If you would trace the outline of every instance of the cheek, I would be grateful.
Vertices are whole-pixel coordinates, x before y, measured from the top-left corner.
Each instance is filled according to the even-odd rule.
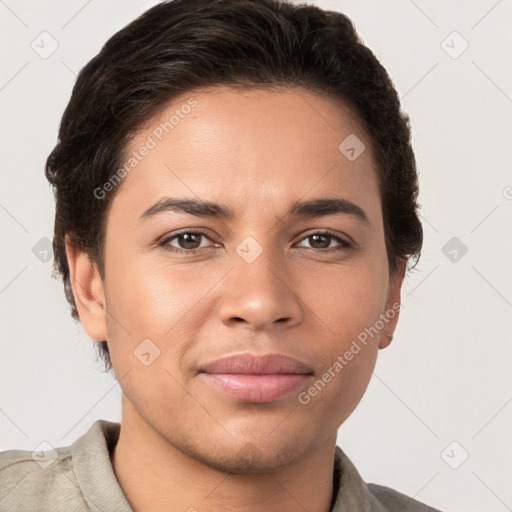
[[[136,259],[119,259],[115,268],[108,274],[107,289],[111,302],[112,317],[125,329],[116,328],[116,334],[124,338],[123,344],[131,343],[135,346],[144,339],[149,338],[162,350],[162,356],[171,351],[177,358],[194,340],[194,336],[205,321],[205,308],[209,306],[212,291],[226,273],[230,266],[220,264],[207,266],[196,263],[189,265],[170,263],[163,258],[139,257]]]
[[[142,327],[153,326],[155,331],[159,324],[171,321],[173,317],[179,314],[181,310],[187,307],[187,302],[193,299],[194,284],[184,282],[178,271],[167,266],[151,263],[148,258],[137,256],[131,258],[126,255],[117,259],[111,258],[115,262],[107,272],[107,289],[111,298],[112,306],[111,311],[125,321],[132,328],[128,330],[138,330]]]
[[[305,273],[309,276],[307,280],[302,279],[300,295],[308,309],[313,312],[316,317],[335,340],[334,347],[338,350],[342,350],[345,344],[355,338],[367,328],[375,324],[383,310],[385,303],[387,284],[387,277],[380,264],[375,265],[370,260],[365,265],[361,260],[353,264],[332,268],[325,267],[314,272]]]

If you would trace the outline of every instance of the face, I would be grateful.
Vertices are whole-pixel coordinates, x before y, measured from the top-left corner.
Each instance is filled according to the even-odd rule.
[[[98,293],[106,303],[108,314],[79,306],[84,327],[92,338],[108,340],[114,370],[123,392],[123,410],[158,433],[165,442],[200,461],[229,471],[264,471],[306,456],[337,435],[336,430],[353,411],[367,387],[379,348],[387,346],[398,318],[400,278],[390,280],[379,191],[370,141],[349,109],[331,100],[299,89],[235,91],[225,87],[184,94],[163,110],[130,141],[126,159],[133,158],[109,210],[105,246],[105,279]],[[225,377],[226,368],[217,375],[201,371],[213,361],[226,356],[245,354],[259,356],[272,353],[300,360],[303,371],[290,375]],[[171,199],[197,202],[194,215],[191,202],[182,209]]]

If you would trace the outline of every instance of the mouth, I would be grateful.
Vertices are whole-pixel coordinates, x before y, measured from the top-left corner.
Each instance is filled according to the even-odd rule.
[[[312,368],[302,361],[280,354],[253,355],[248,353],[242,353],[218,359],[207,364],[201,368],[200,375],[204,381],[215,389],[232,398],[243,401],[259,403],[272,402],[285,397],[305,384],[313,374]]]

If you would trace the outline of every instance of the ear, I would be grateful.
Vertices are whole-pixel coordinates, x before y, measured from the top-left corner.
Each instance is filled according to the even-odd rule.
[[[388,296],[386,302],[385,309],[383,313],[386,322],[379,339],[379,349],[386,348],[390,344],[398,321],[400,308],[401,308],[401,288],[406,269],[407,261],[400,261],[395,276],[389,281]]]
[[[107,340],[106,307],[106,300],[102,281],[95,264],[90,260],[88,255],[70,241],[68,235],[66,235],[65,242],[67,259],[70,272],[70,281],[73,291],[75,301],[82,325],[88,336],[97,341]]]

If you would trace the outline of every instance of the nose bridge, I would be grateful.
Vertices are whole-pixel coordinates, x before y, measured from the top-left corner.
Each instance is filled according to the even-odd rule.
[[[222,322],[231,324],[244,322],[248,328],[260,329],[275,323],[285,323],[289,325],[294,325],[302,320],[302,309],[294,288],[294,277],[286,269],[286,262],[281,261],[279,255],[270,248],[261,246],[254,238],[248,237],[237,246],[236,251],[233,255],[233,267],[226,277],[222,294],[220,311]]]

